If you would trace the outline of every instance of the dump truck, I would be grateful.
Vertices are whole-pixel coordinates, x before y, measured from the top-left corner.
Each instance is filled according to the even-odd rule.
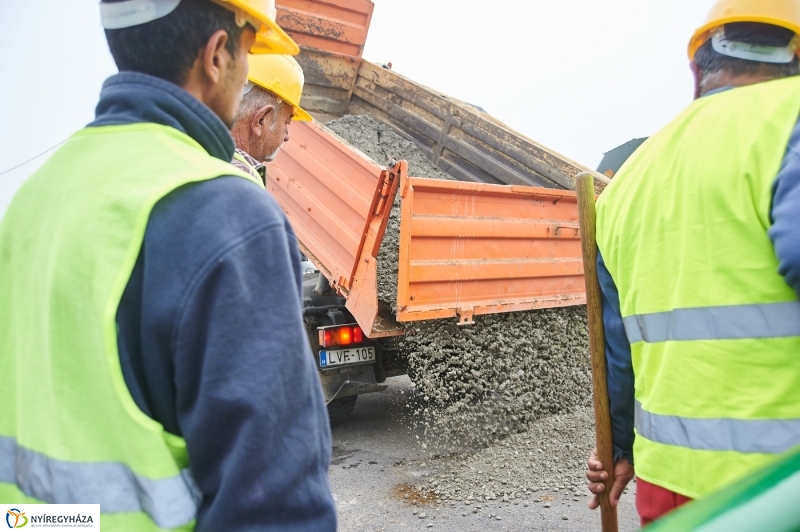
[[[303,316],[333,423],[349,415],[358,395],[384,390],[386,377],[405,374],[408,370],[396,342],[411,321],[449,319],[467,327],[479,315],[585,304],[585,297],[574,176],[588,169],[525,137],[479,108],[438,92],[361,57],[374,7],[369,0],[277,0],[277,21],[300,45],[299,61],[307,78],[301,103],[315,118],[314,122],[293,124],[290,139],[268,170],[267,187],[285,212],[297,236],[302,253],[316,265],[320,273],[305,276]],[[366,115],[389,125],[414,144],[437,166],[456,180],[446,181],[409,176],[406,161],[373,161],[325,127],[323,123],[347,114]],[[394,200],[401,197],[397,301],[394,307],[379,299],[376,286],[378,255]],[[609,179],[594,172],[599,188]]]

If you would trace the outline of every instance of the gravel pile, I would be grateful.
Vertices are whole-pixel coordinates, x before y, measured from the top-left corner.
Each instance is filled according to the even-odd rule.
[[[379,164],[384,165],[391,159],[399,160],[404,158],[408,163],[410,176],[419,177],[429,177],[439,179],[454,180],[450,175],[437,168],[415,144],[401,136],[394,128],[378,121],[368,115],[347,115],[325,124],[325,126],[367,155]]]
[[[592,409],[582,408],[572,413],[555,416],[533,423],[525,432],[513,435],[457,463],[454,467],[427,478],[414,487],[422,493],[434,493],[439,500],[476,501],[496,500],[509,501],[519,498],[549,499],[546,494],[571,494],[576,497],[586,495],[585,465],[589,450],[594,446],[594,427]]]
[[[445,449],[471,449],[484,447],[510,435],[523,431],[533,422],[545,416],[570,412],[591,402],[591,386],[585,306],[475,317],[475,325],[458,328],[455,319],[408,323],[405,335],[397,342],[402,354],[408,358],[409,375],[416,385],[423,403],[408,403],[418,421],[426,426],[426,444]],[[390,127],[368,116],[346,116],[326,124],[328,128],[378,162],[384,164],[391,158],[407,159],[411,176],[452,179],[449,175],[437,169],[415,145],[402,137]],[[378,290],[380,299],[395,310],[399,254],[399,196],[395,201],[378,258]]]

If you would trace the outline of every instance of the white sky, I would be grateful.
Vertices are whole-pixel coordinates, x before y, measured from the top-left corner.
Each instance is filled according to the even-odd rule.
[[[442,92],[477,105],[533,139],[589,167],[596,168],[605,152],[633,138],[650,136],[692,100],[692,82],[685,51],[690,35],[702,22],[714,0],[491,0],[377,0],[364,57],[375,62],[391,61],[395,71]],[[37,155],[91,121],[102,81],[116,71],[104,40],[96,0],[27,0],[0,2],[0,47],[3,67],[0,76],[0,173]],[[0,177],[0,214],[4,211],[18,185],[46,159],[46,155]]]

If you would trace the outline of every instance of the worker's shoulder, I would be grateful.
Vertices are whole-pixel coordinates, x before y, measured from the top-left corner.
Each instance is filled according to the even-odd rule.
[[[184,247],[188,243],[198,251],[214,252],[220,247],[243,241],[256,233],[271,232],[283,233],[286,229],[286,218],[275,201],[264,189],[241,177],[224,176],[214,179],[185,185],[168,194],[158,202],[151,213],[147,228],[146,240],[159,242],[162,249],[168,250],[172,246]]]

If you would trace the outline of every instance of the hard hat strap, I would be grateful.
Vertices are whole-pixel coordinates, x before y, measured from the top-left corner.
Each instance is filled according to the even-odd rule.
[[[104,29],[121,29],[141,25],[163,17],[174,11],[179,5],[181,0],[126,0],[121,2],[111,3],[100,2],[101,23]]]
[[[739,59],[779,64],[791,63],[798,49],[798,38],[796,35],[786,47],[760,46],[726,39],[724,27],[721,26],[715,30],[712,39],[712,47],[719,54]]]

